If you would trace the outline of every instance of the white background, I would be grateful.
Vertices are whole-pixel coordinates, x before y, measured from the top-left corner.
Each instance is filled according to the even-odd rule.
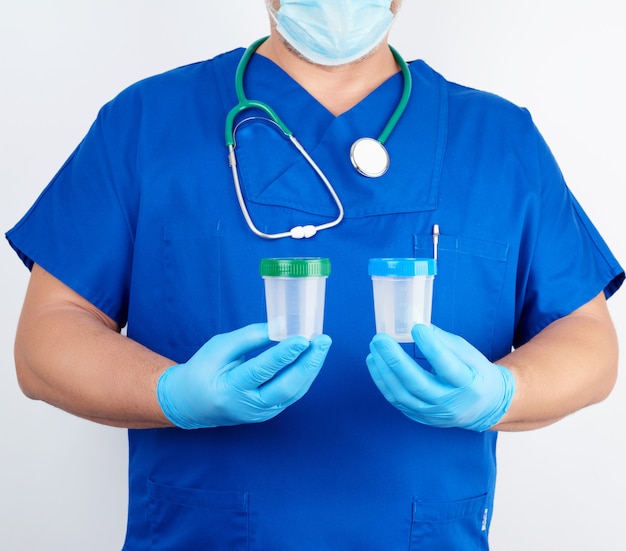
[[[619,0],[523,0],[406,0],[390,40],[407,60],[422,58],[451,80],[494,92],[528,108],[554,152],[571,187],[622,262],[626,262],[623,197],[626,150],[626,100],[624,96],[626,20]],[[245,45],[268,32],[263,0],[0,0],[0,227],[4,233],[20,218],[88,129],[99,107],[123,88],[140,78]],[[12,362],[13,336],[28,275],[8,246],[1,247],[0,326],[0,549],[13,550],[112,550],[121,548],[125,529],[126,502],[126,431],[95,425],[23,397],[17,387]],[[500,435],[499,478],[491,540],[494,551],[562,550],[575,551],[626,551],[626,387],[622,377],[610,399],[548,428],[530,433]],[[620,336],[626,331],[625,291],[609,301]]]

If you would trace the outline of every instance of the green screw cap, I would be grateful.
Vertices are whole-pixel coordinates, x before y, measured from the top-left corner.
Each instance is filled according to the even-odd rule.
[[[261,276],[274,277],[326,277],[330,275],[331,267],[329,258],[265,258],[261,260],[259,269]]]

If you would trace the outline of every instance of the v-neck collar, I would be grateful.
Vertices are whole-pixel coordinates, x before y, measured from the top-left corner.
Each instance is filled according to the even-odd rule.
[[[377,137],[393,112],[402,92],[403,81],[401,73],[393,75],[352,108],[336,117],[276,64],[263,56],[254,55],[243,78],[247,97],[265,102],[276,111],[324,172],[344,204],[346,218],[430,210],[436,208],[439,178],[447,133],[447,96],[443,79],[420,60],[409,65],[413,80],[410,104],[386,143],[392,162],[389,171],[381,178],[367,178],[357,173],[350,162],[349,151],[354,140],[364,136]],[[281,151],[282,145],[273,145],[273,132],[260,131],[240,132],[237,148],[243,189],[247,201],[259,205],[282,206],[322,217],[335,217],[336,208],[320,180],[301,159],[286,161]],[[237,50],[222,57],[217,76],[223,82],[224,114],[237,103],[234,87],[234,71],[244,50]]]

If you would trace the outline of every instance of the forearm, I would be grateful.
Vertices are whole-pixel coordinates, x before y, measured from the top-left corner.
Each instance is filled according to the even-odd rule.
[[[24,393],[31,398],[44,401],[78,416],[108,425],[136,428],[168,426],[170,422],[163,416],[154,391],[160,374],[174,363],[120,334],[110,321],[104,319],[96,312],[79,307],[72,301],[42,301],[38,291],[42,283],[29,290],[16,335],[15,356],[18,381]],[[51,276],[35,269],[31,280],[50,281]]]
[[[616,334],[603,296],[599,296],[579,310],[551,324],[525,345],[517,349],[497,363],[511,369],[516,378],[516,389],[510,408],[493,430],[510,431],[530,430],[546,426],[580,409],[601,401],[606,398],[614,386],[617,374],[618,347]]]

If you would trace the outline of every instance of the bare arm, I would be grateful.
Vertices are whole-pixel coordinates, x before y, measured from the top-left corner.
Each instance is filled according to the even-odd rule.
[[[508,411],[493,430],[510,431],[530,430],[548,425],[580,409],[601,401],[606,398],[613,388],[617,374],[618,352],[617,336],[603,294],[601,294],[571,314],[552,323],[527,343],[498,362],[512,371],[516,379],[516,391]]]
[[[164,370],[176,363],[151,351],[119,333],[119,328],[114,321],[64,284],[35,264],[32,272],[17,331],[15,346],[15,357],[18,380],[23,392],[30,398],[42,400],[78,416],[107,425],[140,428],[170,426],[158,403],[155,391],[158,378]]]

